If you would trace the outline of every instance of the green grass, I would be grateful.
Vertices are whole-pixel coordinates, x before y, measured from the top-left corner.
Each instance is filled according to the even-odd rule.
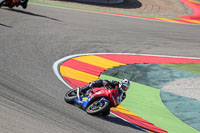
[[[198,131],[186,124],[180,120],[169,111],[163,104],[160,97],[160,90],[133,82],[131,82],[131,86],[127,93],[127,98],[123,101],[121,105],[137,115],[150,122],[154,124],[154,125],[167,131],[170,133],[199,133],[199,131]],[[120,79],[105,75],[101,75],[100,78],[103,79],[113,80],[117,80],[119,81]]]
[[[194,74],[200,74],[200,63],[172,63],[170,64],[161,64],[159,65],[163,66],[179,70],[184,70],[182,71],[190,72]]]

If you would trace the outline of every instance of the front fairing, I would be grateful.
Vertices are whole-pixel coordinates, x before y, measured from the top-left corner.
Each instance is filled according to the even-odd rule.
[[[89,97],[89,96],[85,97],[80,97],[80,99],[76,98],[78,97],[74,98],[74,101],[84,109],[90,104],[91,100]]]
[[[99,97],[105,97],[110,100],[110,105],[111,107],[115,107],[119,105],[120,104],[120,100],[118,86],[116,86],[116,87],[112,89],[100,88],[94,88],[90,94],[89,93],[89,97],[91,100],[96,98]]]
[[[111,105],[109,106],[114,107],[115,107],[119,105],[120,101],[119,100],[119,93],[117,88],[113,89],[99,88],[94,88],[89,94],[89,96],[80,97],[80,99],[76,98],[74,98],[74,101],[84,109],[88,108],[87,107],[91,102],[92,101],[97,98],[101,98],[103,97],[109,100]]]
[[[105,98],[109,99],[109,93],[108,89],[104,88],[93,88],[91,92],[90,91],[89,96],[80,97],[80,99],[76,98],[78,97],[74,98],[75,103],[76,103],[82,107],[83,109],[87,109],[86,108],[90,103],[92,101],[97,98],[107,97]]]
[[[120,100],[118,88],[116,87],[115,89],[111,89],[110,92],[110,97],[111,107],[115,107],[119,105],[120,104]]]
[[[109,99],[109,90],[105,88],[96,88],[92,89],[92,90],[89,95],[89,98],[92,100],[99,97],[105,97]]]

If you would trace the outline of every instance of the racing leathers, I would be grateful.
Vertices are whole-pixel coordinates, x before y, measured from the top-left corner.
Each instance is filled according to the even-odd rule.
[[[100,87],[104,87],[104,86],[108,89],[113,89],[117,86],[119,94],[119,102],[121,102],[126,98],[126,94],[124,90],[123,92],[122,88],[121,90],[119,86],[120,83],[117,81],[112,80],[114,81],[112,81],[99,79],[95,81],[94,81],[88,85],[84,87],[80,87],[80,91],[81,93],[85,93],[89,90],[93,88]]]

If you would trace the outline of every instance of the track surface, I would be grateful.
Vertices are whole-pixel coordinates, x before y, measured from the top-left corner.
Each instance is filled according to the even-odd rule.
[[[65,9],[61,9],[34,5],[29,5],[27,10],[18,9],[14,10],[0,9],[0,62],[0,132],[14,132],[18,133],[33,132],[48,132],[52,133],[59,132],[116,132],[133,132],[137,133],[141,132],[128,124],[112,116],[105,118],[101,118],[89,116],[83,111],[71,105],[63,103],[63,97],[68,88],[59,81],[53,72],[52,66],[55,61],[65,56],[74,54],[96,52],[117,52],[154,54],[188,56],[193,57],[200,57],[200,30],[199,26],[161,22],[149,21],[138,19],[90,13]]]

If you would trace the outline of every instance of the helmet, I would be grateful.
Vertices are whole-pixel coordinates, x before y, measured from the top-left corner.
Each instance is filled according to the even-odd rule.
[[[130,83],[128,79],[122,79],[120,82],[119,86],[121,90],[122,89],[123,91],[127,91],[130,86]]]

